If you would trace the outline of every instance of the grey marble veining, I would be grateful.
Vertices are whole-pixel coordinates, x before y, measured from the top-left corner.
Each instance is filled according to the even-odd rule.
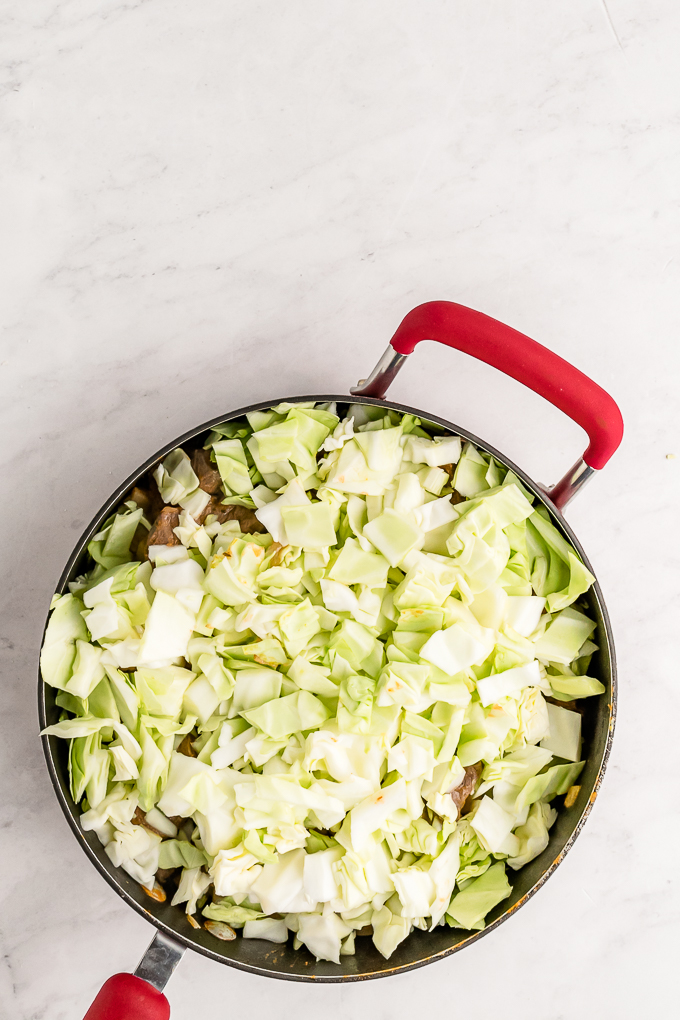
[[[615,628],[621,672],[620,714],[613,754],[599,801],[575,848],[545,888],[497,932],[448,961],[385,982],[319,987],[264,981],[188,954],[167,989],[175,1019],[247,1015],[407,1019],[427,1008],[512,1020],[674,1015],[680,904],[674,859],[680,833],[677,788],[678,501],[680,484],[678,301],[679,7],[673,0],[574,0],[570,4],[460,0],[339,2],[222,0],[34,0],[2,5],[0,43],[2,334],[0,345],[3,529],[0,851],[0,1016],[16,1020],[81,1018],[100,983],[115,970],[133,970],[153,931],[108,889],[76,846],[53,796],[38,743],[35,683],[39,639],[52,590],[79,532],[120,480],[163,444],[192,425],[252,400],[346,389],[371,368],[403,314],[420,300],[447,298],[477,307],[542,341],[610,389],[622,407],[628,430],[619,454],[567,512],[602,581]],[[581,429],[517,384],[457,353],[423,344],[394,383],[392,397],[458,422],[497,446],[542,481],[554,481],[584,448]]]

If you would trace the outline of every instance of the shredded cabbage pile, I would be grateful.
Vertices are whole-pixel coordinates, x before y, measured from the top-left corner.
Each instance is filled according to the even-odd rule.
[[[368,934],[386,959],[414,928],[483,929],[487,913],[512,892],[505,868],[518,869],[545,850],[556,814],[550,800],[564,794],[573,802],[581,769],[581,716],[573,700],[602,693],[604,686],[588,674],[595,624],[577,602],[595,579],[514,474],[474,446],[410,416],[367,405],[350,405],[341,421],[334,404],[282,404],[216,428],[205,441],[222,481],[224,503],[251,509],[267,533],[242,534],[238,520],[197,522],[209,501],[185,451],[174,450],[154,474],[164,504],[181,507],[175,545],[151,545],[146,560],[135,560],[129,550],[136,535],[152,524],[130,499],[89,544],[94,567],[54,600],[40,661],[44,681],[57,689],[62,720],[43,732],[70,740],[71,794],[83,804],[82,829],[96,832],[112,862],[161,900],[166,883],[195,926],[283,943],[290,933],[318,959],[335,962],[354,953],[355,935]]]

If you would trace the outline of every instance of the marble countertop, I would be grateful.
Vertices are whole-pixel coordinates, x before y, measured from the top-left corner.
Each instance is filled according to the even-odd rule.
[[[568,516],[599,574],[612,617],[620,664],[620,713],[613,753],[600,797],[580,839],[552,880],[509,923],[454,958],[388,981],[319,987],[262,980],[189,954],[167,988],[175,1020],[224,1015],[403,1019],[443,1003],[457,1014],[527,1020],[673,1015],[680,905],[674,858],[680,836],[677,770],[678,499],[680,486],[678,298],[678,153],[680,8],[674,0],[575,0],[568,4],[460,0],[339,2],[223,0],[35,0],[5,7],[0,47],[3,172],[1,400],[4,504],[0,839],[0,1015],[15,1020],[81,1018],[103,978],[136,965],[153,930],[116,897],[77,848],[53,795],[37,737],[35,681],[38,646],[48,601],[71,548],[86,523],[119,481],[162,445],[196,423],[252,401],[303,393],[344,391],[372,367],[404,312],[423,300],[445,297],[483,310],[545,343],[607,387],[621,404],[628,432],[614,461],[569,508]],[[483,436],[541,480],[553,482],[584,448],[581,429],[520,385],[459,354],[427,344],[411,359],[390,392],[395,400],[431,410]]]

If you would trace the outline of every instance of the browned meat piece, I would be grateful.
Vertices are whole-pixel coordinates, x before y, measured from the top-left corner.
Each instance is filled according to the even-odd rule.
[[[138,560],[143,560],[147,558],[148,528],[140,522],[137,527],[133,536],[130,546],[132,557]]]
[[[128,499],[133,501],[143,510],[145,514],[148,514],[151,506],[151,499],[149,493],[135,485],[128,495]]]
[[[138,529],[135,533],[135,535],[131,544],[131,551],[135,559],[141,561],[145,561],[148,557],[148,541],[149,533],[145,527],[143,534],[138,534]]]
[[[238,505],[223,505],[218,498],[213,495],[205,509],[196,519],[197,523],[203,524],[209,515],[214,515],[220,523],[230,520],[238,520],[242,531],[249,534],[256,533],[263,533],[267,530],[256,517],[254,511],[249,508]]]
[[[226,520],[231,518],[224,516],[222,512],[229,509],[221,504],[221,498],[213,494],[210,499],[204,510],[194,518],[198,524],[204,524],[209,515],[215,515],[221,523]]]
[[[159,545],[165,545],[172,546],[180,544],[180,541],[174,533],[174,528],[178,526],[179,520],[180,508],[173,506],[164,506],[160,512],[148,534],[146,546]]]
[[[177,748],[177,752],[189,757],[197,757],[192,745],[192,740],[195,739],[191,734],[187,734]]]
[[[147,822],[145,813],[137,806],[131,820],[133,824],[141,826],[165,839],[167,838],[167,834],[162,832]]]
[[[458,810],[458,817],[461,816],[464,805],[468,798],[474,791],[476,787],[482,771],[482,763],[480,762],[470,766],[466,766],[464,779],[459,786],[452,790],[450,794],[454,803]]]
[[[156,483],[151,475],[145,475],[138,484],[133,487],[127,495],[126,499],[134,501],[142,510],[147,521],[154,522],[163,508],[163,502]],[[140,522],[131,543],[132,554],[139,560],[146,560],[149,532],[145,525]]]
[[[139,507],[143,509],[145,517],[151,522],[155,520],[162,508],[164,504],[156,482],[152,475],[149,473],[142,478],[132,489],[128,494],[126,499],[135,501]]]
[[[449,475],[449,482],[452,482],[455,471],[455,465],[451,464],[445,464],[440,467]],[[450,502],[454,505],[464,501],[464,497],[454,490],[450,498]]]
[[[225,507],[224,510],[232,512],[224,519],[238,520],[242,531],[247,534],[262,533],[266,533],[266,528],[257,518],[254,511],[246,507],[234,505]]]
[[[132,823],[137,825],[141,825],[145,827],[145,815],[139,807],[137,807],[132,818]]]
[[[199,480],[199,487],[208,493],[213,494],[223,489],[221,478],[218,470],[215,464],[210,460],[210,451],[205,449],[195,449],[191,456],[191,465]]]
[[[550,703],[556,706],[567,710],[576,712],[583,716],[585,715],[585,707],[582,702],[574,701],[576,700],[564,701],[548,696],[545,697],[546,702]]]
[[[138,486],[134,486],[127,494],[127,500],[135,500],[138,506],[144,511],[144,515],[148,518],[151,511],[151,496],[146,489],[142,489]]]
[[[156,880],[161,884],[165,883],[176,870],[175,868],[167,868],[163,869],[159,868],[156,873]]]

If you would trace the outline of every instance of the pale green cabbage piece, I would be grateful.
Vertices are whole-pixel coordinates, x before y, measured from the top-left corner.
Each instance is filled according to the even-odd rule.
[[[530,552],[533,558],[532,584],[537,595],[546,596],[549,611],[554,612],[570,605],[591,586],[595,579],[583,564],[568,543],[543,513],[536,510],[527,521],[527,535]]]
[[[378,516],[365,525],[363,533],[393,568],[403,561],[407,554],[420,545],[422,541],[422,533],[417,523],[406,515],[398,512],[388,507]]]
[[[505,866],[501,861],[490,867],[479,877],[472,880],[461,890],[454,895],[447,911],[447,920],[451,926],[472,929],[483,928],[486,914],[511,894],[512,888],[506,876]]]
[[[73,593],[55,597],[39,660],[43,680],[52,686],[64,689],[72,673],[72,669],[76,654],[76,641],[87,639],[87,631],[82,615],[84,608],[83,603]]]
[[[332,509],[328,503],[318,502],[302,506],[283,506],[281,511],[286,537],[289,544],[307,549],[323,549],[335,544],[336,536],[333,521]]]
[[[567,709],[557,705],[547,704],[549,727],[549,732],[540,742],[542,747],[548,749],[555,755],[574,763],[579,760],[581,753],[581,716],[578,712]]]
[[[88,546],[89,555],[106,570],[127,562],[130,558],[130,546],[135,533],[143,517],[142,509],[131,509],[137,505],[131,502],[128,507],[108,520],[101,531],[95,535]]]
[[[553,694],[561,700],[571,700],[605,693],[605,687],[598,679],[586,676],[549,675],[548,678]]]
[[[575,784],[583,767],[580,714],[554,702],[600,695],[605,686],[587,674],[597,627],[580,600],[593,582],[592,574],[517,477],[471,443],[438,434],[410,415],[355,404],[341,420],[334,405],[282,404],[213,429],[207,439],[228,501],[252,508],[268,534],[243,534],[237,521],[195,523],[207,500],[185,450],[174,450],[154,473],[164,500],[182,508],[177,546],[152,548],[150,562],[132,560],[136,530],[151,525],[132,501],[121,506],[89,544],[93,566],[68,594],[54,598],[41,656],[42,679],[56,689],[61,718],[44,733],[68,741],[72,795],[83,805],[82,828],[96,832],[112,862],[149,888],[159,867],[176,869],[181,879],[172,903],[243,931],[243,936],[281,943],[292,931],[295,945],[335,964],[355,951],[355,934],[370,923],[376,948],[387,958],[415,927],[426,930],[443,923],[475,931],[512,891],[505,864],[516,870],[545,850],[556,814],[554,802]],[[461,818],[455,792],[474,766],[475,788]]]

